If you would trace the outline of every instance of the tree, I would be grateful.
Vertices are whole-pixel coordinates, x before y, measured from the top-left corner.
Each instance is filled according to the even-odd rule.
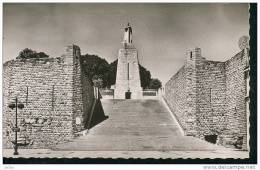
[[[149,86],[150,89],[156,89],[157,90],[162,87],[161,81],[159,79],[155,78],[156,79],[151,79]]]
[[[26,48],[20,52],[18,57],[16,58],[18,59],[22,59],[33,58],[34,55],[35,57],[36,52],[28,48]]]
[[[41,52],[37,53],[37,52],[32,50],[28,48],[26,48],[20,52],[17,58],[18,59],[31,59],[35,58],[33,59],[44,58],[48,58],[49,56],[43,52]]]
[[[92,82],[94,85],[94,80],[96,84],[98,80],[100,82],[102,81],[102,86],[99,87],[106,87],[109,85],[108,80],[109,65],[107,61],[105,59],[101,58],[96,55],[85,54],[87,55],[81,55],[81,61],[83,68],[85,72]],[[100,83],[98,84],[100,85]]]
[[[150,71],[149,71],[141,65],[139,64],[140,79],[141,81],[141,87],[146,88],[148,88],[151,80],[151,76]]]
[[[103,82],[102,78],[96,75],[94,75],[92,79],[93,84],[95,87],[102,88],[103,86]]]
[[[109,68],[108,78],[108,82],[109,86],[111,86],[115,84],[116,82],[117,67],[117,64],[118,60],[113,61],[115,62],[110,63]]]
[[[48,58],[49,56],[43,52],[39,52],[38,54],[37,52],[37,58]]]

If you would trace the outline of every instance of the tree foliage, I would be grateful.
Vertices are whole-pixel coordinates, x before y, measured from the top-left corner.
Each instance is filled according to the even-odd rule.
[[[103,86],[103,79],[100,77],[96,75],[94,75],[92,79],[93,84],[95,87],[102,88]]]
[[[85,74],[87,74],[90,79],[91,81],[92,79],[92,83],[97,82],[99,87],[108,87],[109,85],[108,81],[109,79],[109,65],[107,61],[106,60],[95,55],[86,54],[81,56],[82,63],[83,69],[84,67]],[[100,83],[101,82],[103,83]]]
[[[39,52],[39,53],[28,48],[26,48],[20,52],[17,58],[18,59],[34,59],[32,58],[36,59],[43,58],[48,58],[49,56],[43,52]]]
[[[160,80],[156,78],[155,79],[151,79],[149,86],[150,89],[154,89],[157,90],[162,87],[162,84]]]
[[[117,64],[118,60],[113,61],[115,62],[110,63],[109,68],[109,84],[110,86],[115,84],[116,82],[117,67]]]
[[[139,68],[141,83],[141,87],[145,88],[143,89],[149,88],[149,85],[151,80],[151,76],[150,71],[149,71],[141,65],[139,63]]]

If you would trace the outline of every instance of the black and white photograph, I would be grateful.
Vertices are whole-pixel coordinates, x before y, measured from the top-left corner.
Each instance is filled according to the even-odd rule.
[[[256,107],[251,104],[254,91],[251,84],[257,80],[253,76],[250,62],[257,61],[250,54],[256,54],[256,48],[251,48],[252,37],[257,35],[250,34],[250,10],[252,6],[248,3],[99,3],[12,3],[4,2],[2,7],[2,158],[18,160],[18,158],[83,158],[124,159],[190,159],[235,159],[245,160],[251,157],[250,152],[258,147],[249,140],[256,140]]]

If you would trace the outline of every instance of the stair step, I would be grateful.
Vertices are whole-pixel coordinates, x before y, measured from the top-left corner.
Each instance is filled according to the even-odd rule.
[[[70,142],[58,145],[55,149],[62,150],[100,150],[113,151],[119,150],[123,151],[132,150],[138,151],[145,150],[215,150],[216,146],[195,138],[182,136],[182,134],[177,123],[172,119],[171,112],[170,114],[162,102],[158,100],[124,100],[102,99],[101,101],[104,112],[109,118],[91,128],[85,136],[81,136]]]

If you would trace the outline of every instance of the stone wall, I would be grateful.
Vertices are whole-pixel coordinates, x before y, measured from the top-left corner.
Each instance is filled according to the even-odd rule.
[[[186,82],[186,71],[184,66],[166,83],[165,88],[165,98],[167,99],[166,101],[169,106],[169,107],[174,114],[175,114],[178,119],[179,123],[182,127],[185,132],[187,132],[188,126],[186,123],[187,119],[184,117],[186,117],[185,113],[186,115],[187,102],[186,104],[187,93],[185,93],[187,87]]]
[[[197,67],[197,85],[196,89],[197,99],[196,104],[197,102],[196,110],[197,122],[198,126],[197,128],[198,134],[202,139],[206,135],[214,135],[222,133],[225,128],[226,122],[225,123],[226,117],[225,113],[226,101],[226,82],[225,67],[225,63],[222,62],[208,61],[205,60],[201,66]]]
[[[3,140],[3,144],[4,148],[8,148],[12,147],[10,140],[14,140],[14,132],[12,132],[12,127],[14,127],[14,120],[15,110],[8,108],[8,104],[13,103],[16,96],[19,102],[23,103],[26,107],[23,109],[18,111],[18,125],[21,130],[18,133],[18,138],[22,143],[26,143],[26,148],[49,148],[55,145],[55,144],[63,142],[75,137],[76,133],[84,129],[84,119],[87,119],[87,116],[92,104],[93,96],[93,91],[87,79],[81,72],[80,55],[80,51],[79,47],[73,45],[67,47],[65,55],[59,58],[36,59],[18,60],[7,61],[4,65],[4,89]]]
[[[203,139],[209,135],[217,135],[219,144],[227,146],[234,146],[240,136],[243,138],[243,148],[247,148],[247,123],[246,104],[245,100],[246,92],[245,70],[248,56],[247,54],[247,50],[243,50],[231,59],[225,62],[209,61],[202,57],[199,47],[187,52],[187,57],[184,66],[165,84],[165,97],[166,101],[180,123],[184,130],[186,135],[192,135]]]
[[[237,54],[225,63],[226,71],[226,88],[227,86],[226,97],[227,105],[226,109],[227,125],[226,130],[223,135],[223,144],[228,145],[234,143],[238,137],[243,137],[243,148],[248,147],[247,139],[248,139],[247,133],[249,124],[247,126],[249,116],[249,112],[246,111],[246,104],[249,100],[246,88],[249,88],[246,83],[246,77],[248,73],[249,69],[248,64],[248,50],[243,50]]]

